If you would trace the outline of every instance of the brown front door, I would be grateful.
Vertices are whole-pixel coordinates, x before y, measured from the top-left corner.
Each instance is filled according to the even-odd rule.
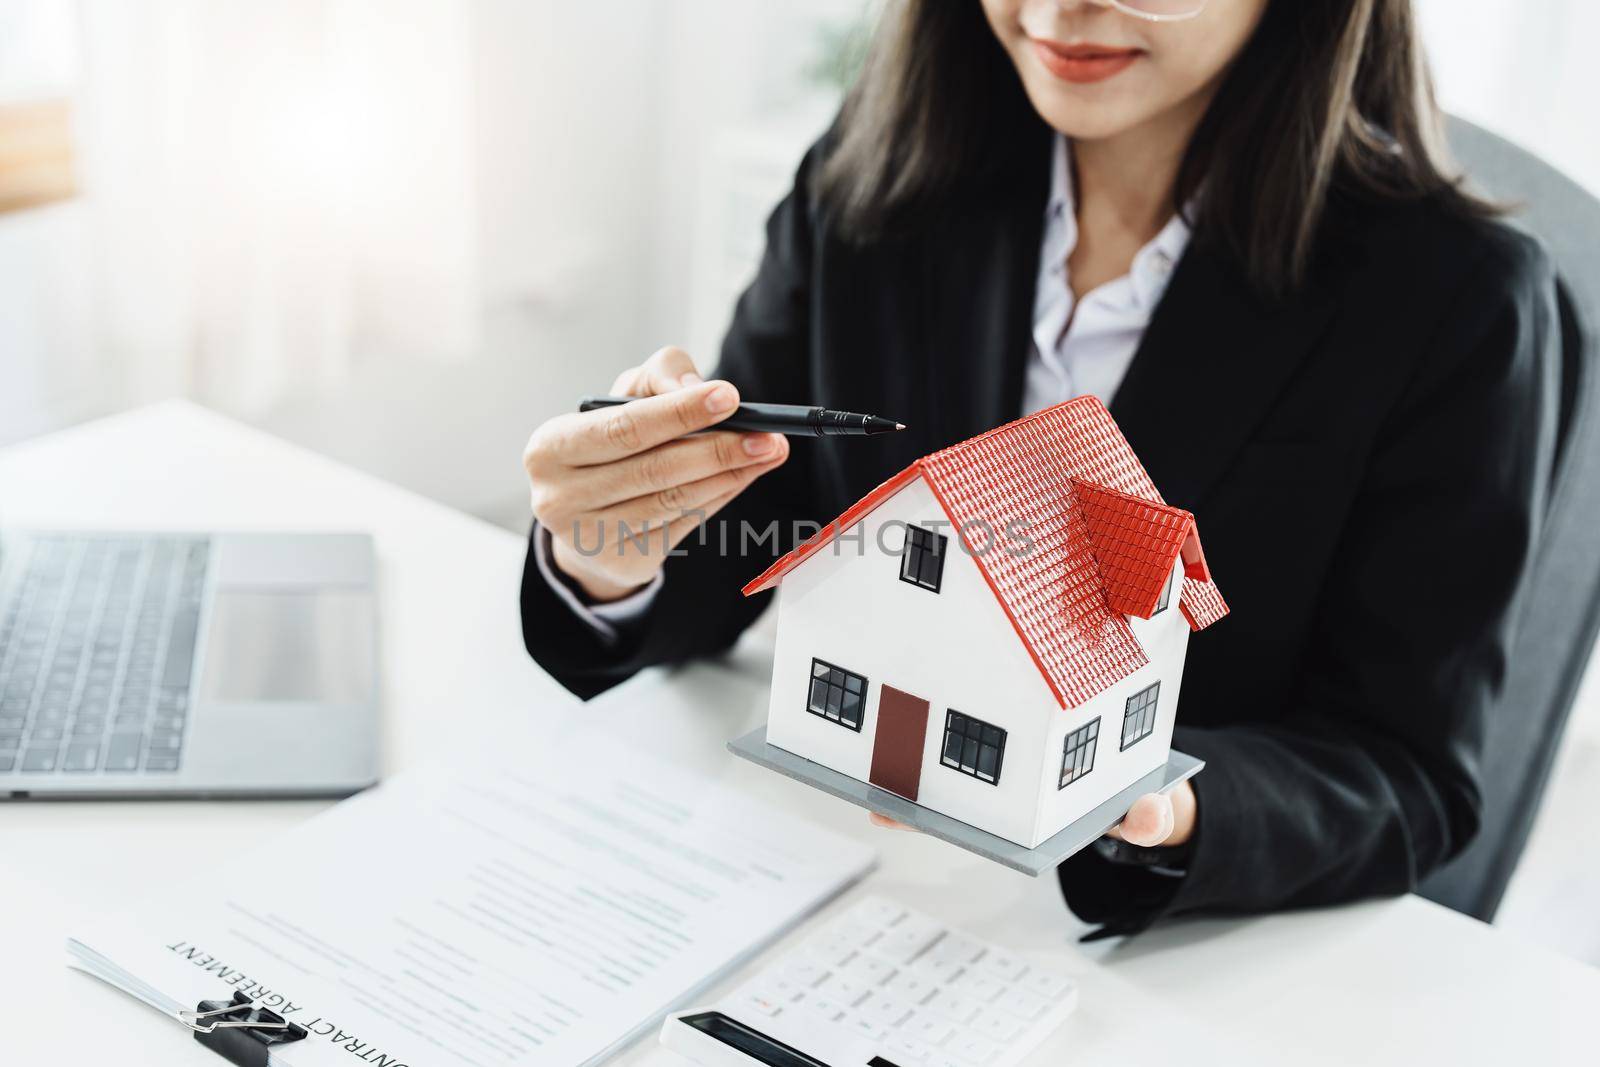
[[[917,799],[930,702],[886,685],[882,685],[880,695],[872,761],[869,782],[913,802]]]

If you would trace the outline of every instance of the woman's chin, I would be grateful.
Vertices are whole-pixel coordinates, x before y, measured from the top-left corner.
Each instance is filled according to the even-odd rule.
[[[1150,117],[1130,107],[1118,107],[1113,104],[1075,100],[1054,99],[1049,101],[1035,101],[1036,108],[1049,126],[1075,141],[1086,142],[1116,137],[1138,126]]]
[[[1069,137],[1080,140],[1109,138],[1133,129],[1148,121],[1160,109],[1153,104],[1151,96],[1131,85],[1118,85],[1116,79],[1098,83],[1078,85],[1040,74],[1024,79],[1024,87],[1036,111],[1052,128]]]

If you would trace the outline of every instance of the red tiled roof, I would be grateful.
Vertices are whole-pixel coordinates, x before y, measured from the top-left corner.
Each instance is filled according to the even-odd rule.
[[[1149,614],[1160,591],[1147,597],[1152,569],[1165,559],[1163,578],[1180,553],[1186,565],[1180,607],[1191,628],[1202,629],[1226,615],[1227,607],[1209,576],[1191,514],[1165,504],[1103,405],[1093,397],[1079,397],[926,456],[884,482],[818,534],[800,545],[743,588],[746,596],[770,587],[817,549],[851,526],[919,474],[926,480],[1061,706],[1078,706],[1148,662],[1127,624],[1127,614]]]
[[[1108,605],[1113,611],[1148,619],[1154,614],[1163,590],[1171,576],[1183,544],[1194,529],[1193,515],[1186,511],[1107,488],[1073,477],[1070,484],[1082,509]]]

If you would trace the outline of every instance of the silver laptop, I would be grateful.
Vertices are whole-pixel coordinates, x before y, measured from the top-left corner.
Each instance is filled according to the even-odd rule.
[[[31,532],[0,530],[0,799],[131,796],[338,796],[366,787],[378,777],[378,659],[372,542],[361,534],[136,534]]]

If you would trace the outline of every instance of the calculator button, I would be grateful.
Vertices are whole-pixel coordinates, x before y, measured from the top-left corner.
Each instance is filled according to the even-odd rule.
[[[853,1005],[867,992],[867,987],[860,982],[835,972],[817,987],[822,992],[846,1005]]]
[[[1001,997],[997,1005],[1026,1022],[1030,1022],[1038,1018],[1045,1010],[1048,1005],[1044,999],[1023,990],[1013,989]]]
[[[993,978],[975,971],[968,971],[961,976],[957,983],[961,993],[977,1000],[982,1003],[989,1003],[1007,989],[1004,984]]]
[[[861,1015],[847,1016],[846,1027],[857,1035],[865,1037],[873,1041],[881,1041],[889,1036],[889,1030],[872,1019]]]
[[[765,984],[781,1001],[786,1002],[793,1000],[804,991],[803,987],[783,976],[775,976]]]
[[[884,1025],[895,1026],[905,1021],[911,1014],[910,1006],[898,1000],[878,993],[857,1008],[860,1013]]]
[[[1053,1000],[1065,994],[1071,987],[1071,981],[1065,977],[1052,973],[1034,969],[1025,978],[1021,984],[1023,988],[1044,998]]]
[[[765,999],[779,1005],[791,1002],[801,993],[800,989],[782,978],[759,977],[744,988],[744,993],[748,996]]]
[[[931,1000],[926,1007],[938,1014],[956,1023],[964,1025],[969,1022],[978,1014],[980,1007],[978,1002],[970,998],[954,993],[949,990],[943,990]]]
[[[806,945],[807,952],[820,964],[829,967],[835,966],[853,957],[860,943],[838,933],[825,934]]]
[[[885,988],[914,1004],[924,1002],[938,987],[932,982],[911,970],[900,970],[886,984]]]
[[[956,978],[965,968],[963,964],[953,961],[931,959],[931,952],[906,965],[919,976],[936,985],[944,985]]]
[[[952,932],[943,937],[929,951],[929,956],[939,961],[963,964],[972,963],[984,950],[984,946],[975,940],[962,934]]]
[[[1021,959],[1007,952],[991,949],[979,961],[981,967],[1007,982],[1015,982],[1020,978],[1027,966]]]
[[[789,962],[784,969],[785,978],[802,988],[810,988],[815,986],[828,974],[829,970],[812,961],[803,959],[796,959]]]
[[[937,1046],[955,1032],[950,1024],[939,1018],[919,1011],[902,1027],[907,1036],[931,1046]]]
[[[879,985],[895,972],[896,968],[891,964],[875,956],[858,955],[840,968],[844,973],[868,986]]]
[[[994,1013],[986,1013],[973,1024],[973,1029],[984,1037],[1003,1045],[1013,1041],[1023,1032],[1024,1026],[1013,1018]]]
[[[748,995],[741,1002],[741,1006],[766,1016],[776,1016],[782,1009],[781,1005],[769,998],[757,995]]]
[[[934,924],[916,917],[908,917],[887,932],[875,950],[891,960],[902,963],[909,961],[923,953],[941,935],[941,930]]]
[[[824,996],[810,995],[801,1001],[802,1005],[823,1018],[831,1020],[836,1018],[844,1011],[844,1007],[836,1001]]]
[[[982,1066],[993,1060],[998,1051],[997,1047],[989,1041],[974,1035],[965,1035],[954,1042],[949,1051],[958,1059],[968,1064]]]
[[[930,1050],[924,1045],[919,1042],[897,1035],[889,1038],[886,1043],[886,1050],[898,1060],[920,1063],[926,1061],[930,1054]]]

